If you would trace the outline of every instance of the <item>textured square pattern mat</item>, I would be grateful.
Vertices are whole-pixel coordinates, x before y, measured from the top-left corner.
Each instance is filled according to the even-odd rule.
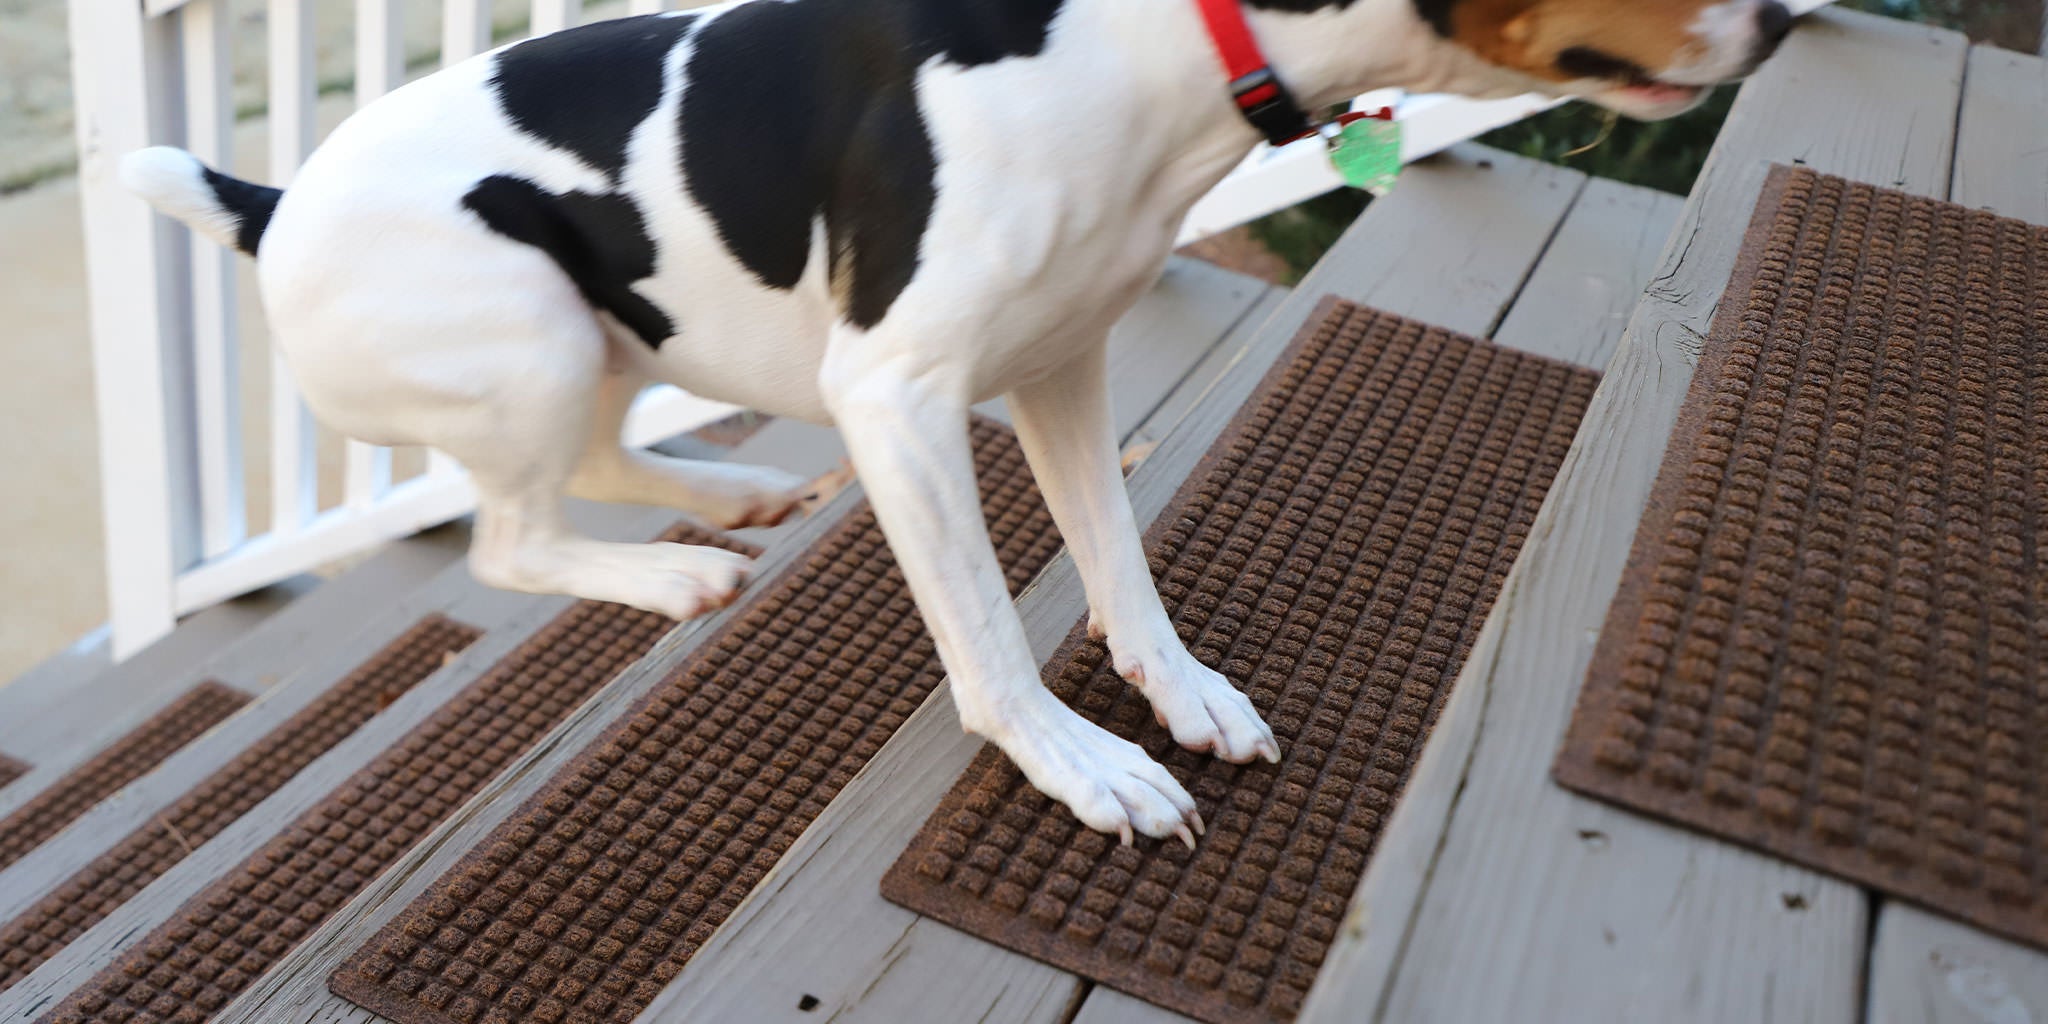
[[[1565,785],[1782,855],[2048,948],[2048,229],[1800,170],[1778,168],[1769,183],[1664,462],[1556,770]]]
[[[0,788],[7,786],[28,773],[31,769],[30,764],[0,753]]]
[[[437,615],[422,620],[317,699],[197,785],[173,805],[62,882],[49,895],[0,928],[0,991],[13,985],[289,781],[297,773],[476,640],[481,631]]]
[[[871,511],[862,506],[777,577],[758,588],[754,606],[711,638],[330,977],[332,991],[401,1024],[629,1021],[657,996],[806,828],[937,686],[944,671]],[[1020,591],[1059,550],[1060,541],[1018,446],[1006,429],[983,421],[973,429],[984,511],[1012,593]]]
[[[249,695],[211,680],[197,686],[0,821],[0,869],[4,869],[59,832],[105,798],[150,771],[168,757],[249,703]]]
[[[1244,688],[1280,740],[1283,762],[1240,767],[1178,748],[1081,622],[1047,665],[1046,682],[1087,717],[1142,746],[1188,787],[1209,826],[1192,853],[1175,840],[1121,847],[1033,789],[1000,751],[986,746],[885,877],[883,895],[916,911],[1132,994],[1213,1023],[1292,1020],[1333,939],[1375,840],[1560,465],[1598,380],[1595,374],[1360,307],[1326,302],[1146,535],[1151,566],[1168,611],[1195,656]]]
[[[622,670],[647,653],[676,624],[665,617],[608,603],[581,601],[569,607],[250,856],[179,907],[169,919],[69,996],[38,1024],[198,1022],[210,1019],[403,854]],[[720,535],[680,525],[661,539],[755,552]]]

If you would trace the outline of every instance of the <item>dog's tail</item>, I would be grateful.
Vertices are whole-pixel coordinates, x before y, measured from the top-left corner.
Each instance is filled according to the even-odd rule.
[[[216,242],[254,256],[283,191],[257,185],[216,172],[185,151],[170,147],[151,147],[127,155],[119,165],[121,183],[161,212],[180,220]]]

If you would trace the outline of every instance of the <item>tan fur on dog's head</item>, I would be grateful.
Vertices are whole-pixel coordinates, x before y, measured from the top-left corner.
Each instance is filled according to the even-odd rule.
[[[1560,92],[1586,96],[1637,116],[1667,116],[1698,101],[1703,87],[1745,76],[1772,53],[1789,29],[1792,17],[1779,0],[1417,0],[1418,6],[1442,35],[1493,65],[1557,87]]]

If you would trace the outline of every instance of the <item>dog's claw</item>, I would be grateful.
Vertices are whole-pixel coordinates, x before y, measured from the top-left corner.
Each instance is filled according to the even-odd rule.
[[[1276,743],[1271,740],[1264,740],[1258,746],[1259,753],[1270,763],[1275,764],[1281,763],[1281,756]]]
[[[1191,811],[1189,815],[1189,821],[1196,836],[1206,836],[1206,827],[1204,821],[1198,811]]]
[[[1192,852],[1196,847],[1195,838],[1186,824],[1184,824],[1176,830],[1175,834],[1186,846]]]
[[[1134,836],[1132,828],[1129,823],[1124,823],[1120,828],[1121,845],[1128,847],[1132,846],[1134,841]]]

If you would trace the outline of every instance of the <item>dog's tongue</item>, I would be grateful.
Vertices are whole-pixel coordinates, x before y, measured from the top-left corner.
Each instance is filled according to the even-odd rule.
[[[1672,103],[1691,100],[1699,94],[1701,87],[1669,84],[1658,82],[1653,82],[1627,86],[1626,91],[1637,98],[1655,104]]]

